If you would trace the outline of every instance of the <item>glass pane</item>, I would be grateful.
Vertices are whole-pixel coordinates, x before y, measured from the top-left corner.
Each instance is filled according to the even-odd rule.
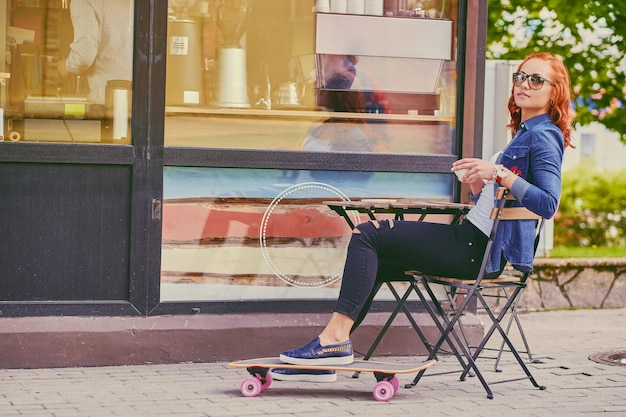
[[[324,204],[327,200],[389,199],[420,198],[450,201],[454,178],[448,174],[424,174],[365,172],[293,171],[269,169],[166,167],[164,173],[163,239],[162,249],[161,301],[208,301],[306,298],[311,299],[334,299],[339,285],[351,230],[347,223]],[[355,214],[351,217],[354,224],[367,220],[367,216]]]
[[[2,103],[5,141],[22,141],[130,144],[131,90],[134,26],[133,22],[134,0],[0,0],[0,20],[6,23],[6,29],[0,38],[1,49],[0,56],[5,67],[2,72]]]
[[[454,29],[458,2],[441,0],[397,2],[406,5],[389,9],[347,10],[343,13],[330,13],[314,0],[217,0],[199,1],[169,0],[165,140],[166,146],[323,151],[347,151],[368,153],[449,154],[454,152],[456,73]]]

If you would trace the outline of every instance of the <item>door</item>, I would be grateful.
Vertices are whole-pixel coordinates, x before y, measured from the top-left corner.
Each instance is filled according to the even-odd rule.
[[[147,277],[159,272],[160,209],[162,165],[158,141],[162,141],[162,116],[152,121],[151,108],[161,106],[157,114],[162,115],[164,78],[152,74],[165,72],[155,57],[160,51],[151,46],[158,35],[149,16],[155,12],[153,2],[135,2],[131,0],[107,0],[105,9],[115,9],[114,16],[85,6],[72,9],[70,2],[51,2],[46,6],[28,7],[2,2],[11,35],[23,35],[12,47],[9,83],[4,86],[2,103],[5,141],[0,142],[0,309],[2,316],[29,315],[110,315],[147,314],[158,298],[158,285],[150,286]],[[84,69],[72,55],[72,47],[80,36],[93,29],[95,22],[99,25],[99,34],[110,30],[106,46],[100,43],[95,61]],[[99,65],[109,65],[109,77],[104,84],[93,74]],[[68,20],[73,29],[66,37],[57,34],[66,32]],[[154,100],[149,85],[158,92]],[[119,34],[114,25],[121,25]]]

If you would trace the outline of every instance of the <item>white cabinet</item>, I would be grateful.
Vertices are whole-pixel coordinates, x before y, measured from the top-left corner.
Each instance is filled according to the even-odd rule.
[[[446,19],[412,18],[318,13],[316,17],[315,47],[317,72],[317,86],[320,91],[359,91],[384,95],[387,105],[385,112],[390,114],[435,115],[441,108],[440,94],[442,89],[442,76],[446,69],[445,63],[454,61],[454,44],[453,21]],[[343,70],[347,78],[354,77],[353,82],[335,82]],[[340,57],[348,57],[353,62],[342,66]]]
[[[352,55],[397,58],[408,58],[442,60],[451,60],[453,56],[452,40],[453,36],[452,30],[453,24],[452,20],[416,18],[404,18],[318,13],[316,25],[316,54]]]

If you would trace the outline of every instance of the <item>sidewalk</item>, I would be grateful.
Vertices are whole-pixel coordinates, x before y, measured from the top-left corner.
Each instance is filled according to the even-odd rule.
[[[613,310],[583,310],[529,313],[521,316],[533,353],[543,363],[530,365],[534,377],[548,389],[543,391],[533,387],[527,380],[493,385],[494,399],[489,401],[476,377],[459,382],[457,374],[424,377],[414,389],[402,388],[413,378],[412,374],[399,376],[401,387],[390,403],[375,402],[371,392],[375,381],[371,373],[354,380],[349,373],[340,373],[338,382],[330,384],[304,384],[276,381],[257,398],[243,398],[239,391],[239,384],[247,374],[243,369],[229,369],[226,363],[203,363],[85,368],[0,370],[0,416],[73,417],[121,416],[134,417],[174,416],[178,417],[227,416],[319,417],[376,416],[478,416],[482,417],[519,416],[626,416],[626,367],[596,363],[587,358],[594,353],[609,351],[626,351],[626,309]],[[482,361],[482,369],[488,381],[511,377],[519,372],[506,356],[501,365],[504,372],[495,374],[488,360]],[[454,357],[444,357],[425,375],[459,367]],[[396,357],[383,360],[409,362],[416,358]]]

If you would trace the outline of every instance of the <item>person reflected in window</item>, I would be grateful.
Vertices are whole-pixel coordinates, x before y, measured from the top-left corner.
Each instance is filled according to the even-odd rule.
[[[551,218],[556,213],[561,193],[561,169],[564,149],[571,145],[570,140],[572,122],[569,75],[562,61],[550,53],[537,53],[524,59],[513,75],[513,83],[508,103],[512,140],[493,161],[474,158],[464,158],[455,162],[450,170],[465,172],[460,181],[469,185],[474,205],[463,222],[455,225],[429,222],[384,220],[361,223],[355,227],[348,248],[339,297],[329,321],[320,334],[304,346],[282,352],[279,357],[283,362],[298,365],[319,364],[338,365],[351,363],[354,357],[350,334],[378,277],[404,277],[404,271],[416,269],[428,274],[472,280],[479,271],[491,228],[490,212],[494,205],[494,194],[499,186],[508,188],[519,204],[545,218]],[[524,272],[531,270],[533,262],[535,222],[511,221],[500,227],[490,253],[487,271],[490,277],[498,276],[504,266],[502,260],[506,260]]]
[[[340,118],[330,117],[321,124],[311,128],[303,141],[302,146],[305,150],[316,151],[336,151],[369,152],[372,148],[368,126],[364,118],[352,117],[344,117]],[[365,105],[365,98],[361,91],[322,90],[319,95],[318,104],[330,112],[337,112],[353,114],[364,113]]]
[[[319,92],[317,98],[317,104],[326,111],[353,114],[366,113],[368,104],[366,95],[363,91],[351,89],[357,74],[358,57],[349,55],[329,55],[325,57],[323,88]],[[309,151],[371,152],[376,148],[377,140],[365,117],[330,117],[321,124],[311,128],[302,142],[302,148]]]
[[[89,89],[88,100],[93,103],[104,104],[106,83],[110,80],[132,80],[133,34],[133,26],[134,4],[133,0],[72,0],[70,4],[71,19],[74,30],[74,36],[68,57],[59,60],[57,68],[61,77],[64,78],[72,74],[87,77]]]
[[[319,91],[316,103],[326,111],[331,112],[346,113],[341,117],[329,117],[320,124],[310,128],[301,145],[303,150],[317,152],[373,152],[377,141],[365,118],[349,116],[366,112],[366,104],[364,92],[351,89],[356,73],[357,58],[352,56],[332,56],[334,60],[329,60],[334,65],[327,65],[326,75],[330,75],[324,83],[325,87]],[[312,171],[298,174],[298,180],[302,182],[311,180],[316,181],[355,182],[360,183],[367,182],[373,174],[372,172],[352,171],[339,172],[335,171]]]

